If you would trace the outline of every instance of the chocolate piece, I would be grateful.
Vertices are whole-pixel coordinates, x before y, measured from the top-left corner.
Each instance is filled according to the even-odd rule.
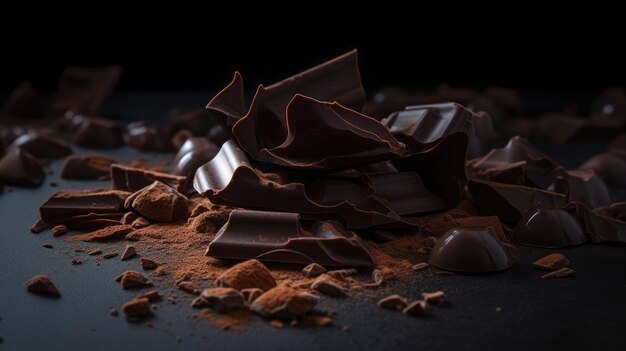
[[[50,249],[54,248],[54,246],[53,245],[49,243],[44,243],[46,244],[42,244],[42,247]]]
[[[39,95],[33,87],[30,81],[23,81],[12,91],[4,105],[0,114],[5,116],[14,117],[18,119],[36,119],[42,117],[42,108]]]
[[[151,313],[149,300],[146,298],[138,298],[125,303],[122,307],[122,311],[126,314],[127,318],[133,319],[143,317],[148,315]]]
[[[347,295],[346,291],[342,288],[336,280],[326,274],[322,274],[317,278],[315,280],[311,285],[311,289],[315,290],[323,294],[338,297],[346,297]]]
[[[40,212],[41,220],[49,226],[57,224],[64,224],[69,228],[75,228],[75,224],[70,221],[74,218],[78,218],[81,222],[87,219],[93,219],[90,214],[118,214],[115,218],[120,219],[123,214],[123,208],[124,200],[131,194],[127,192],[114,190],[62,190],[55,193],[45,202],[40,207]]]
[[[328,270],[322,266],[316,263],[312,263],[304,267],[301,274],[307,278],[313,278],[318,276],[326,272]]]
[[[203,109],[180,109],[172,112],[172,118],[169,127],[170,134],[176,134],[181,131],[185,130],[195,136],[208,136],[215,144],[220,144],[232,137],[232,132],[229,127],[224,126],[225,122],[211,111]]]
[[[154,183],[134,193],[125,200],[125,208],[131,208],[143,217],[155,222],[173,222],[186,219],[189,215],[188,199],[183,195],[166,185],[156,180]]]
[[[408,306],[408,302],[403,298],[397,294],[393,294],[386,297],[378,301],[377,305],[382,308],[396,310],[402,310]]]
[[[131,224],[139,217],[136,213],[132,212],[129,212],[125,213],[121,220],[122,224]]]
[[[434,305],[440,305],[444,303],[445,301],[445,293],[442,291],[436,291],[434,292],[430,292],[422,293],[422,296],[427,303]]]
[[[191,137],[180,148],[173,162],[171,173],[177,175],[184,176],[187,178],[188,184],[192,184],[192,181],[197,169],[201,166],[210,161],[219,151],[218,147],[209,140],[209,139],[201,137]]]
[[[517,136],[510,139],[509,143],[503,148],[493,150],[483,157],[470,161],[469,168],[479,177],[483,174],[487,174],[500,171],[501,173],[502,168],[513,163],[518,163],[516,167],[523,165],[522,169],[527,185],[540,188],[545,189],[552,185],[558,176],[563,175],[564,171],[561,167],[523,138]],[[500,174],[499,181],[504,177]],[[525,161],[525,165],[520,163]]]
[[[576,170],[572,171],[567,171],[562,177],[557,177],[554,188],[554,191],[566,194],[568,201],[578,201],[591,208],[607,206],[611,203],[611,198],[609,190],[604,182],[593,171]]]
[[[101,256],[105,259],[109,259],[115,257],[116,257],[120,254],[118,252],[114,251],[106,253]]]
[[[411,269],[415,271],[419,271],[430,267],[430,264],[429,264],[425,262],[420,262],[422,263],[418,263],[412,266]]]
[[[57,237],[61,235],[66,234],[68,231],[67,227],[64,225],[55,225],[51,230],[53,236]]]
[[[219,276],[216,281],[217,285],[223,287],[231,287],[237,290],[252,288],[257,288],[266,291],[276,286],[276,281],[267,267],[257,260],[253,259],[238,264],[230,268]]]
[[[449,231],[438,239],[437,243],[431,252],[429,261],[431,265],[443,270],[465,273],[487,273],[501,271],[509,268],[514,264],[510,254],[507,249],[502,246],[494,231],[491,227],[481,228],[470,228],[460,227]]]
[[[127,245],[120,259],[123,260],[127,260],[137,255],[135,247],[131,245]]]
[[[142,293],[135,298],[139,299],[142,298],[146,298],[150,301],[154,301],[158,300],[162,298],[162,295],[156,290],[150,290],[150,291]]]
[[[32,132],[20,136],[14,140],[8,148],[11,149],[18,148],[23,150],[40,159],[54,159],[63,157],[72,153],[72,151],[66,142],[56,137],[42,133]]]
[[[186,181],[185,177],[172,175],[164,173],[143,169],[130,167],[119,164],[113,164],[110,168],[111,176],[113,183],[112,185],[113,189],[135,192],[157,181],[164,183],[179,192],[185,192],[186,185]]]
[[[564,207],[564,209],[574,214],[578,219],[585,229],[585,231],[592,242],[596,243],[601,242],[605,242],[622,243],[626,242],[626,221],[622,211],[616,211],[617,209],[625,207],[624,203],[616,203],[607,208],[599,208],[592,211],[582,204],[575,202],[571,202]]]
[[[553,248],[580,245],[586,242],[585,234],[581,225],[577,219],[567,211],[546,206],[538,206],[525,213],[516,227],[512,235],[513,240],[521,244],[538,247]]]
[[[33,187],[39,186],[42,183],[45,176],[43,169],[37,160],[27,152],[17,148],[10,151],[0,159],[0,183],[22,186]]]
[[[200,294],[200,290],[198,288],[193,282],[189,281],[181,281],[176,284],[178,288],[182,290],[195,295],[199,295]]]
[[[79,265],[83,263],[82,260],[77,259],[73,259],[71,262],[72,265]]]
[[[618,153],[605,153],[594,156],[581,165],[578,169],[587,170],[592,170],[603,179],[608,186],[615,187],[626,187],[626,156]]]
[[[25,285],[28,291],[31,292],[49,296],[54,297],[60,297],[61,295],[57,288],[50,279],[50,278],[44,275],[36,275],[26,282]]]
[[[68,241],[77,241],[94,242],[107,241],[122,238],[132,231],[133,229],[132,227],[124,224],[118,225],[110,226],[85,234],[72,236]]]
[[[52,101],[52,107],[57,112],[62,113],[70,111],[92,115],[98,113],[102,105],[119,80],[122,70],[121,66],[108,66],[110,67],[96,68],[68,67],[64,69],[60,77],[58,91]]]
[[[559,253],[554,253],[556,254],[551,254],[544,257],[532,263],[534,266],[540,269],[547,270],[557,270],[569,266],[570,262],[565,256]]]
[[[69,155],[65,160],[61,172],[60,177],[64,179],[77,180],[89,180],[108,179],[110,176],[110,165],[121,162],[105,155],[91,154]]]
[[[243,295],[235,289],[231,288],[210,288],[202,291],[201,297],[207,306],[219,313],[229,312],[228,311],[245,307],[245,303]]]
[[[574,272],[572,269],[565,267],[555,271],[547,273],[541,276],[542,280],[543,279],[564,278],[572,276]]]
[[[92,256],[101,254],[102,252],[102,250],[98,248],[92,250],[86,253],[89,255],[93,255]]]
[[[85,118],[75,133],[73,139],[73,143],[79,146],[91,148],[116,148],[124,145],[124,127],[117,122],[110,120],[99,118],[91,117],[89,118]]]
[[[158,124],[142,121],[129,124],[127,127],[127,144],[132,147],[147,152],[147,151],[166,152],[171,151],[172,147],[171,141],[163,129]]]
[[[150,259],[142,258],[140,259],[140,263],[143,269],[147,270],[156,269],[158,266],[158,264],[154,261]]]
[[[523,213],[529,210],[533,205],[540,204],[546,204],[555,207],[561,207],[566,203],[566,199],[565,195],[535,188],[523,186],[500,183],[475,179],[471,179],[468,183],[468,187],[475,203],[482,213],[492,215],[497,215],[502,222],[516,224],[521,218]]]
[[[120,276],[116,277],[116,281],[120,282],[123,289],[126,289],[138,287],[150,286],[153,284],[149,280],[140,273],[135,271],[130,270],[123,272]]]
[[[39,219],[38,221],[31,226],[30,231],[33,233],[37,234],[42,232],[47,229],[48,229],[48,226]]]
[[[255,312],[267,318],[290,319],[299,317],[307,313],[317,304],[318,300],[315,296],[286,286],[277,286],[266,292],[255,300],[250,307],[250,310]]]
[[[402,310],[403,314],[414,316],[421,316],[426,315],[430,313],[430,308],[426,301],[422,300],[416,300],[411,303],[406,307]]]
[[[353,233],[342,229],[331,222],[306,223],[302,229],[298,214],[292,213],[235,210],[230,213],[229,221],[221,228],[216,237],[208,246],[207,255],[212,257],[241,259],[248,258],[255,258],[261,260],[303,264],[316,263],[326,266],[373,266],[373,260],[361,239]]]
[[[260,289],[256,288],[249,288],[247,289],[242,289],[241,292],[242,296],[243,295],[244,299],[248,305],[252,304],[256,299],[264,293],[264,291]]]

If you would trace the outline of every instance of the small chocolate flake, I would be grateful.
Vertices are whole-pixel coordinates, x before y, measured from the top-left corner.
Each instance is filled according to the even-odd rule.
[[[156,269],[158,266],[158,264],[154,261],[150,259],[145,258],[141,258],[140,261],[140,263],[143,269],[146,270]]]
[[[60,292],[53,283],[47,276],[43,275],[36,275],[26,282],[25,284],[27,291],[44,295],[55,297],[61,296]]]
[[[565,256],[559,253],[555,253],[546,256],[532,263],[537,268],[545,270],[557,270],[569,266],[570,262]]]
[[[131,318],[131,319],[145,316],[150,314],[150,304],[148,298],[138,298],[128,302],[122,306],[122,311],[126,314],[127,318]]]
[[[90,255],[95,256],[93,255],[98,255],[102,253],[101,249],[97,248],[95,249],[94,249],[88,252],[87,254]]]
[[[412,266],[411,269],[415,271],[419,271],[430,267],[430,264],[426,262],[420,262],[422,263],[418,263]]]
[[[68,230],[66,226],[64,225],[57,225],[52,228],[51,231],[53,235],[53,236],[57,237],[67,233]]]
[[[416,300],[411,303],[405,308],[404,308],[402,312],[407,315],[418,316],[425,315],[429,313],[430,309],[426,301],[422,300]]]
[[[72,265],[79,265],[83,263],[82,260],[77,259],[73,259],[71,262]]]
[[[211,288],[203,290],[201,297],[205,302],[208,307],[219,313],[227,312],[231,310],[245,307],[244,298],[241,293],[233,288]]]
[[[198,288],[193,282],[189,281],[181,281],[177,283],[177,287],[182,290],[195,295],[199,295],[200,294],[200,290]]]
[[[304,267],[301,274],[307,278],[313,278],[318,276],[326,272],[327,270],[322,266],[316,263],[312,263]]]
[[[109,259],[115,257],[119,255],[118,252],[112,251],[114,252],[109,252],[104,254],[102,257],[106,259]]]
[[[549,273],[545,274],[541,277],[542,279],[563,278],[569,277],[573,275],[574,271],[569,268],[565,267],[560,269],[559,269]]]
[[[394,294],[386,297],[378,301],[378,306],[382,308],[389,309],[398,310],[402,310],[407,307],[408,304],[406,300],[400,296],[396,294]]]
[[[134,271],[126,271],[116,278],[116,281],[120,282],[123,289],[127,289],[135,287],[149,286],[153,284],[145,277],[138,272]]]
[[[54,248],[54,246],[52,244],[48,243],[44,243],[42,246],[42,247],[50,249]]]
[[[339,286],[338,282],[329,275],[324,274],[320,276],[312,283],[311,288],[323,294],[338,297],[345,297],[348,295],[343,288]]]
[[[430,292],[422,293],[422,295],[425,301],[430,304],[435,305],[440,305],[444,303],[445,301],[445,293],[442,291],[437,291],[433,292]]]
[[[127,245],[121,257],[121,260],[127,260],[136,255],[136,251],[135,247],[131,245]]]
[[[151,290],[149,291],[141,294],[136,298],[146,298],[151,301],[157,300],[161,298],[162,297],[158,291],[156,290]]]
[[[109,310],[109,314],[113,316],[118,316],[119,314],[117,310],[118,309],[112,308]]]

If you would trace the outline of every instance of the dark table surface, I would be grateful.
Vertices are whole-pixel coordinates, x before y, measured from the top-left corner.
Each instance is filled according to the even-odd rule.
[[[48,177],[44,185],[36,189],[17,188],[0,196],[0,338],[0,350],[126,350],[130,349],[167,350],[174,349],[345,350],[391,349],[395,350],[548,349],[571,347],[577,349],[625,349],[626,343],[622,335],[626,322],[626,278],[623,273],[626,262],[626,246],[589,245],[559,250],[536,249],[519,246],[515,254],[515,266],[508,271],[491,275],[473,275],[435,276],[432,271],[419,272],[408,280],[390,281],[384,287],[357,298],[342,299],[322,298],[320,308],[336,311],[333,328],[273,328],[266,323],[252,323],[240,332],[218,330],[204,321],[191,318],[195,312],[186,303],[175,305],[161,302],[151,326],[126,322],[123,316],[114,317],[109,314],[110,307],[118,308],[138,293],[120,289],[114,278],[126,269],[138,269],[137,261],[104,260],[98,267],[92,257],[71,251],[70,244],[47,233],[33,234],[28,230],[38,217],[37,207],[51,194],[61,188],[86,188],[108,184],[99,182],[73,182],[57,179],[61,161],[51,164],[54,175]],[[125,105],[126,117],[145,118],[161,115],[171,106],[202,106],[210,95],[198,93],[174,95],[117,96],[109,105],[110,112]],[[417,298],[423,291],[444,290],[450,303],[446,306],[434,309],[432,317],[412,318],[376,306],[377,300],[391,293]],[[531,262],[554,251],[563,253],[571,259],[575,277],[558,280],[541,280],[542,272],[533,268]],[[604,149],[602,145],[580,145],[566,149],[539,142],[540,148],[568,167],[574,167],[591,155]],[[35,274],[45,274],[52,278],[63,294],[59,300],[27,293],[23,283]],[[127,161],[146,156],[128,148],[111,152]],[[73,257],[84,259],[83,265],[71,266],[70,262]],[[141,106],[134,105],[129,109],[127,99],[146,102]],[[54,244],[55,250],[40,247],[47,242]],[[56,180],[60,185],[57,189],[48,184]],[[349,326],[348,332],[340,330],[342,325]],[[83,248],[99,246],[80,243]],[[416,256],[416,262],[427,258]]]

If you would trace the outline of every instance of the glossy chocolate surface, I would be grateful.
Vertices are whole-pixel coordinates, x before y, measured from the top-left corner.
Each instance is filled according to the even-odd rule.
[[[35,157],[41,159],[54,159],[63,157],[72,153],[71,149],[67,143],[61,139],[48,134],[32,131],[19,136],[9,145],[8,149],[18,148],[23,150]]]
[[[45,177],[43,169],[39,162],[31,155],[27,152],[18,148],[14,148],[4,155],[0,160],[0,184],[6,184],[30,187],[35,187],[40,185]]]
[[[196,171],[199,167],[210,161],[218,153],[219,149],[215,144],[205,137],[191,137],[185,141],[178,151],[172,165],[171,173],[177,175],[187,177],[188,184],[191,184]]]
[[[106,179],[110,178],[110,166],[116,163],[120,163],[120,161],[105,155],[91,154],[81,154],[79,155],[73,155],[66,157],[60,173],[61,178],[75,180],[91,180]]]
[[[538,206],[527,211],[516,226],[512,236],[513,240],[521,244],[538,247],[553,248],[580,245],[586,242],[585,233],[580,223],[575,216],[564,210],[547,206]]]
[[[180,192],[184,192],[186,187],[186,178],[181,176],[173,175],[166,173],[159,172],[126,166],[119,164],[114,164],[110,166],[110,171],[112,182],[112,189],[134,192],[139,190],[151,184],[155,181],[159,181],[164,183],[176,190]]]
[[[64,224],[69,227],[74,225],[72,221],[77,225],[84,220],[100,219],[104,218],[109,219],[121,219],[124,213],[124,202],[127,197],[131,195],[129,192],[113,190],[63,190],[55,193],[45,202],[40,207],[40,212],[41,220],[49,226],[56,224]],[[100,214],[106,216],[94,217],[94,213],[96,215]]]
[[[114,148],[122,146],[125,144],[124,135],[125,129],[122,125],[115,121],[101,118],[90,117],[84,119],[76,131],[73,138],[73,143],[79,146],[91,148]]]

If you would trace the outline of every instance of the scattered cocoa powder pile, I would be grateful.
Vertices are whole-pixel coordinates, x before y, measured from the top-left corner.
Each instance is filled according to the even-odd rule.
[[[267,318],[288,319],[292,319],[302,316],[313,309],[313,307],[317,304],[318,300],[315,296],[309,294],[286,286],[277,286],[264,293],[254,301],[249,309]]]
[[[120,225],[116,225],[107,227],[85,234],[72,236],[68,241],[83,241],[87,242],[104,241],[120,238],[122,238],[133,230],[131,226],[124,224]]]

